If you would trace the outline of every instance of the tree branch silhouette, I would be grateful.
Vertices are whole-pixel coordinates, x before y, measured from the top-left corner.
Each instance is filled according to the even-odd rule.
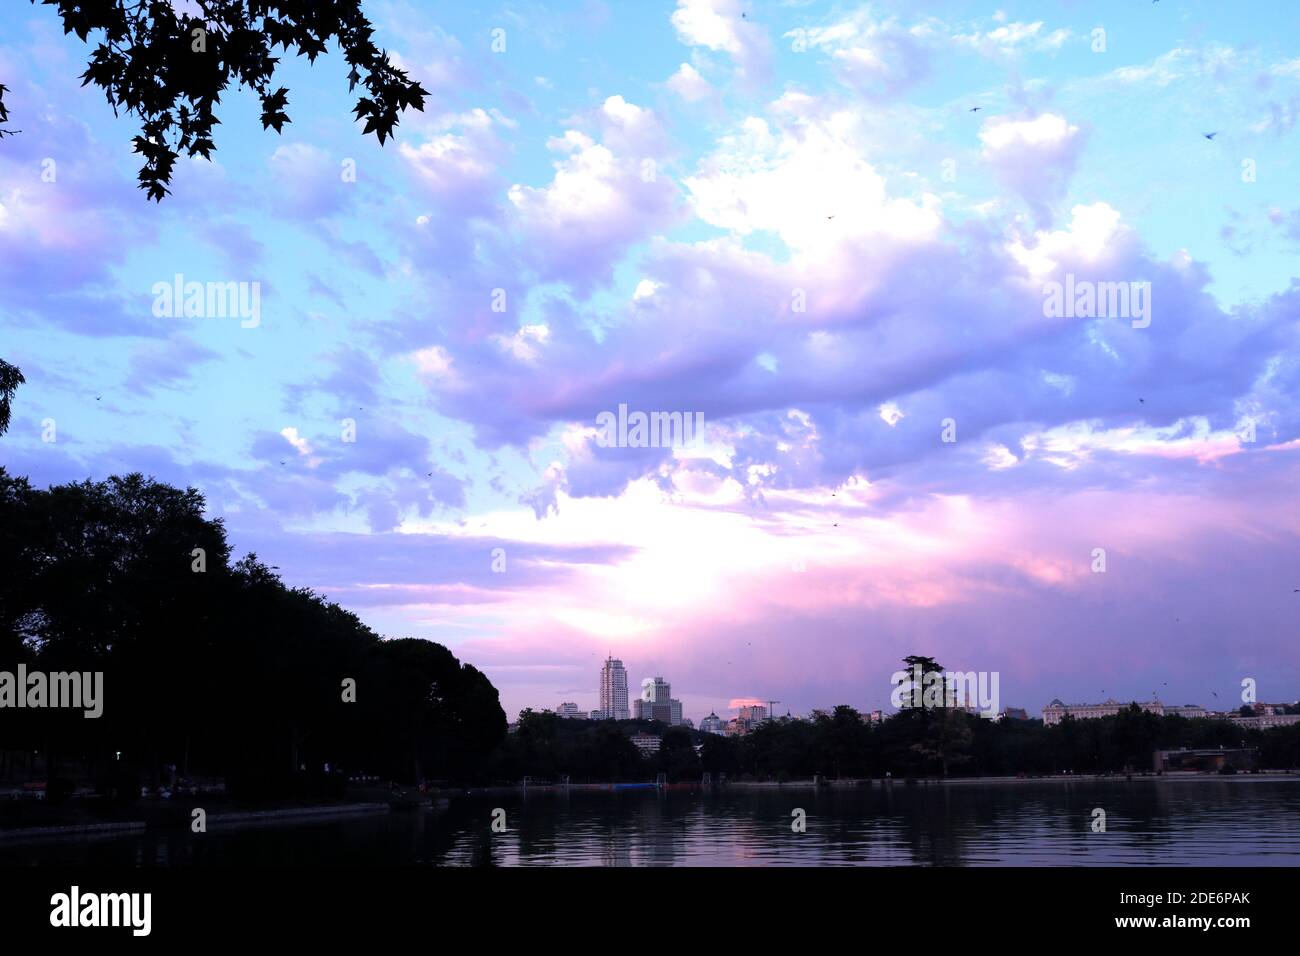
[[[394,65],[373,40],[373,28],[355,0],[195,0],[198,15],[180,13],[166,0],[41,0],[44,5],[56,6],[66,33],[74,33],[84,42],[96,42],[81,80],[100,86],[116,116],[122,109],[140,119],[141,133],[133,139],[134,151],[144,157],[138,184],[156,202],[165,196],[178,155],[210,157],[215,147],[213,136],[221,95],[231,86],[250,89],[261,99],[263,128],[280,131],[288,121],[288,89],[272,82],[280,58],[272,55],[277,46],[313,61],[335,40],[350,67],[349,91],[361,85],[364,90],[353,109],[366,134],[373,133],[382,145],[398,124],[401,112],[409,106],[422,111],[428,92]],[[8,119],[0,86],[0,125]],[[0,137],[17,131],[0,130]]]

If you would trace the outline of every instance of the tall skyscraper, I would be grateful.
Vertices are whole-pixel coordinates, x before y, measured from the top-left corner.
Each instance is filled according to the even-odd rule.
[[[671,698],[671,685],[661,677],[645,678],[641,686],[641,700],[652,703],[667,703]]]
[[[628,695],[627,674],[622,661],[609,657],[605,662],[601,672],[600,687],[600,709],[609,719],[620,720],[631,720]]]
[[[662,677],[653,677],[642,680],[640,697],[633,702],[633,717],[637,719],[658,720],[672,726],[682,725],[682,706],[680,701],[671,697],[671,684]]]

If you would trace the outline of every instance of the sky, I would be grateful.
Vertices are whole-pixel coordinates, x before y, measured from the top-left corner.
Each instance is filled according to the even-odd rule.
[[[383,147],[354,124],[342,56],[283,61],[290,124],[264,132],[248,90],[224,96],[212,160],[183,158],[160,205],[136,188],[135,123],[79,81],[89,50],[44,6],[0,0],[0,77],[17,135],[0,140],[0,356],[24,370],[0,464],[42,485],[136,471],[201,491],[235,547],[352,610],[380,634],[435,639],[489,675],[509,715],[571,701],[596,709],[601,660],[621,657],[632,685],[662,674],[692,719],[769,698],[795,714],[839,704],[886,710],[901,657],[928,654],[952,670],[998,672],[1002,705],[1038,712],[1050,700],[1132,699],[1236,707],[1246,677],[1266,701],[1300,698],[1300,405],[1300,133],[1300,7],[1290,2],[824,3],[799,0],[581,0],[468,4],[363,1],[380,43],[431,95]],[[704,438],[686,447],[606,447],[597,423],[619,407],[704,417]],[[175,278],[258,290],[258,313],[188,315],[157,306]],[[1133,298],[1064,311],[1048,307],[1052,284],[1071,289],[1119,283]]]

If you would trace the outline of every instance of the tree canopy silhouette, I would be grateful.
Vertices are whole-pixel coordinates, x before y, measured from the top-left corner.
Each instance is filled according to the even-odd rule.
[[[25,382],[24,376],[18,368],[0,359],[0,435],[8,429],[11,419],[11,402],[17,387]]]
[[[262,126],[280,132],[287,121],[288,89],[272,83],[279,58],[272,55],[276,47],[305,56],[312,62],[335,40],[349,65],[349,91],[359,84],[365,89],[352,110],[364,124],[363,133],[374,133],[381,144],[389,137],[406,107],[422,110],[428,92],[395,65],[373,41],[373,28],[356,0],[196,0],[198,16],[181,12],[161,0],[41,0],[57,8],[66,33],[74,33],[83,41],[97,40],[81,80],[100,86],[115,114],[121,109],[140,118],[141,134],[133,138],[134,150],[144,158],[138,184],[157,202],[166,194],[175,162],[181,153],[209,158],[214,149],[213,128],[220,123],[214,110],[230,84],[251,89],[262,102]],[[0,125],[9,119],[0,85]],[[1,136],[18,131],[0,130]]]
[[[178,489],[137,474],[39,489],[0,468],[0,671],[13,672],[19,662],[40,670],[103,672],[104,704],[102,717],[86,721],[78,710],[14,710],[0,722],[0,749],[41,750],[54,777],[62,757],[98,772],[116,770],[119,763],[155,782],[169,763],[180,771],[224,776],[232,792],[276,795],[304,786],[305,772],[320,777],[324,764],[409,781],[424,778],[471,779],[506,733],[506,721],[495,689],[481,672],[458,661],[445,647],[419,640],[383,641],[350,612],[304,588],[289,588],[253,554],[233,563],[223,523],[205,516],[203,496],[194,488]],[[343,681],[355,681],[355,702],[344,699]]]

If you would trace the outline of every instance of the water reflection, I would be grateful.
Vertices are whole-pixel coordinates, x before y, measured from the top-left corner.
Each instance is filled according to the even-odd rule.
[[[69,842],[0,843],[0,866],[41,864],[167,866],[250,865],[369,865],[392,864],[472,866],[565,865],[625,866],[740,865],[1294,865],[1300,862],[1300,781],[1202,780],[1195,781],[1071,782],[836,789],[798,788],[648,791],[604,793],[521,791],[485,796],[454,795],[437,810],[346,817],[292,826],[266,825],[196,835],[185,832],[142,832]],[[507,831],[493,834],[490,821],[495,808],[505,809]],[[1106,811],[1106,833],[1092,833],[1092,813],[1098,806]],[[806,811],[807,832],[793,832],[791,810]]]

